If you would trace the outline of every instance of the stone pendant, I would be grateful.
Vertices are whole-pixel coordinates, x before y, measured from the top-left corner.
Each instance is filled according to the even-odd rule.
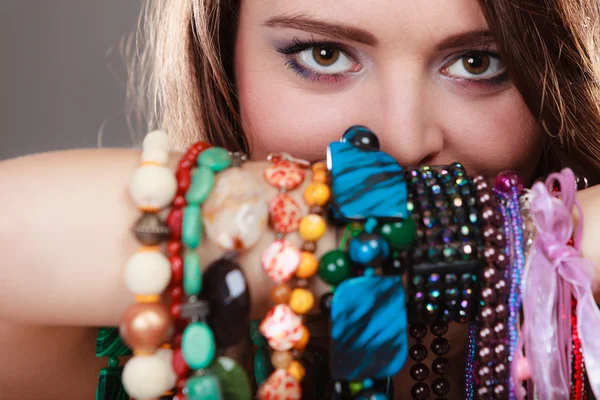
[[[214,188],[202,208],[202,213],[205,231],[208,237],[225,250],[243,250],[251,247],[258,242],[267,226],[268,222],[268,208],[262,188],[251,173],[240,168],[231,168],[220,173],[217,177]]]

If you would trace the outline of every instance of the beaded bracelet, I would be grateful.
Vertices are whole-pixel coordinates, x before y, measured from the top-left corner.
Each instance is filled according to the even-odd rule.
[[[158,216],[158,212],[170,204],[176,193],[176,181],[172,173],[166,165],[168,158],[168,137],[164,132],[155,131],[148,134],[143,142],[142,165],[133,174],[130,184],[130,195],[136,205],[144,214],[136,223],[135,231],[138,239],[143,245],[129,260],[125,268],[125,281],[129,290],[135,294],[137,303],[129,307],[122,316],[119,326],[120,335],[133,351],[134,355],[126,364],[123,370],[122,381],[127,393],[134,398],[157,398],[175,386],[175,377],[169,363],[172,356],[170,350],[158,348],[168,339],[171,327],[171,319],[167,308],[160,303],[162,292],[166,289],[171,277],[171,272],[168,259],[161,253],[159,245],[169,237],[169,231]]]
[[[119,335],[118,328],[114,327],[104,327],[98,329],[96,344],[96,357],[108,357],[108,367],[101,369],[98,379],[98,383],[96,393],[96,400],[130,400],[125,390],[122,383],[122,373],[123,367],[119,367],[119,357],[128,356],[132,354],[131,350],[123,343]]]

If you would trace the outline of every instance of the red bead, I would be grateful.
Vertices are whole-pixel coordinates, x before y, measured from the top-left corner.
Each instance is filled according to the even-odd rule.
[[[192,168],[195,164],[195,157],[191,160],[189,154],[187,154],[180,160],[178,170],[188,170]]]
[[[183,281],[183,276],[184,264],[183,257],[179,255],[169,257],[170,262],[172,275],[171,276],[171,285],[180,285]]]
[[[181,310],[182,304],[181,302],[175,302],[171,304],[169,308],[170,313],[174,319],[179,319],[180,317]]]
[[[181,348],[182,337],[183,335],[182,333],[178,333],[173,337],[172,341],[173,347],[177,349],[177,348]]]
[[[183,214],[183,210],[178,208],[174,208],[169,214],[166,221],[171,233],[173,239],[180,239],[182,232]]]
[[[181,302],[181,301],[183,297],[183,290],[181,286],[173,286],[170,291],[170,295],[172,302]]]
[[[173,351],[172,362],[173,369],[176,374],[179,378],[186,378],[189,374],[191,370],[187,364],[184,358],[182,350],[179,348]]]
[[[183,378],[179,378],[178,380],[177,378],[176,388],[179,390],[183,391],[184,388],[187,381],[187,379]]]
[[[186,194],[188,190],[191,183],[191,169],[181,169],[176,172],[177,188],[177,194],[184,195]]]
[[[184,208],[187,204],[187,203],[184,196],[180,195],[177,195],[172,202],[173,210],[178,209],[180,209]]]
[[[178,390],[172,398],[172,400],[187,400],[186,396]]]
[[[192,146],[192,148],[198,151],[199,153],[207,149],[212,147],[211,144],[210,144],[206,142],[201,141],[194,143]]]
[[[178,255],[181,253],[182,249],[182,244],[180,241],[176,240],[170,240],[167,246],[167,253],[169,256]]]

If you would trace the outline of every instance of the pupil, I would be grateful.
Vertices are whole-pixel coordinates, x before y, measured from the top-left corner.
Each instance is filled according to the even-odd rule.
[[[320,48],[315,47],[312,51],[313,58],[319,65],[324,66],[330,66],[334,64],[339,58],[341,53],[339,49],[328,47],[318,47]]]
[[[489,68],[490,64],[490,57],[485,54],[470,54],[464,58],[463,62],[465,67],[470,73],[475,74],[481,74],[485,72]]]
[[[321,58],[325,59],[329,59],[333,58],[333,50],[328,48],[321,48],[319,53],[320,53]]]

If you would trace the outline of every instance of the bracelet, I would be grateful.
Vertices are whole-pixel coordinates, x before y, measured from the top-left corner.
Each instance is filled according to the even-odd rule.
[[[123,385],[128,394],[135,398],[157,398],[175,386],[175,376],[170,368],[171,350],[159,348],[167,339],[171,326],[171,319],[167,308],[160,303],[160,296],[169,283],[171,276],[169,261],[160,251],[160,244],[170,237],[168,230],[158,216],[158,212],[168,206],[174,197],[177,189],[175,178],[166,165],[168,158],[168,137],[164,132],[155,131],[148,134],[143,142],[142,165],[134,173],[130,183],[130,195],[136,205],[144,214],[137,222],[134,230],[138,239],[144,245],[129,260],[125,268],[125,281],[129,290],[135,294],[137,303],[129,307],[122,315],[119,330],[122,339],[133,351],[134,355],[125,365],[122,376]]]

